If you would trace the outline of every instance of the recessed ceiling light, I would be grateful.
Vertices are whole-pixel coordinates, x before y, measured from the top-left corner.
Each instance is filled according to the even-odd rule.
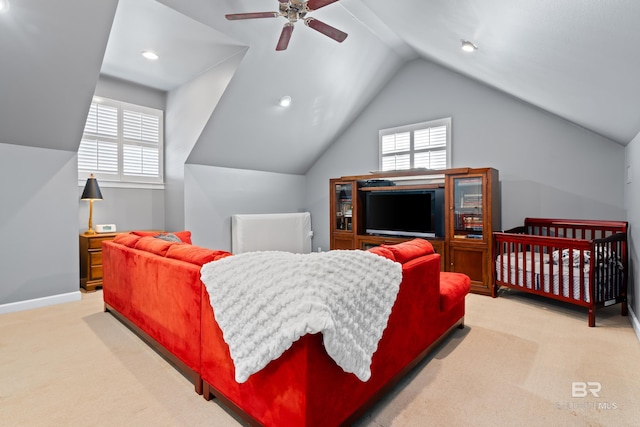
[[[466,52],[472,52],[478,49],[477,45],[476,45],[470,41],[466,40],[461,40],[462,46],[461,44],[462,50],[464,50]]]
[[[287,107],[291,104],[292,100],[290,96],[282,96],[279,101],[279,105],[282,107]]]
[[[4,13],[8,11],[10,6],[9,4],[9,0],[0,0],[0,13]]]
[[[159,57],[156,53],[152,51],[147,50],[142,52],[142,56],[150,60],[157,60]]]

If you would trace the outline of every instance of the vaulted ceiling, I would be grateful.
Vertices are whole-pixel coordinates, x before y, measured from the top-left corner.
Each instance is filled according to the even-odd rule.
[[[640,44],[640,2],[632,0],[590,0],[579,2],[548,0],[391,0],[342,0],[312,12],[312,16],[349,34],[344,43],[338,43],[297,21],[287,51],[275,52],[284,18],[227,21],[224,14],[278,10],[278,0],[103,0],[94,3],[83,0],[11,0],[10,13],[0,15],[0,142],[68,149],[79,142],[73,131],[82,123],[98,72],[169,91],[240,53],[245,55],[189,159],[192,163],[303,174],[334,139],[344,130],[405,62],[417,58],[433,61],[604,136],[624,146],[640,132],[640,58],[635,47]],[[141,49],[154,49],[161,57],[152,64],[139,57]],[[45,133],[53,124],[50,115],[67,130],[47,139]],[[478,50],[468,55],[459,48],[463,38],[477,44]],[[283,94],[293,97],[292,107],[283,110],[276,102]],[[33,113],[43,128],[30,128],[24,119]]]
[[[0,143],[74,151],[78,149],[80,139],[93,93],[99,73],[118,0],[106,0],[98,2],[88,2],[84,0],[66,0],[59,2],[44,0],[9,0],[9,11],[0,14]]]

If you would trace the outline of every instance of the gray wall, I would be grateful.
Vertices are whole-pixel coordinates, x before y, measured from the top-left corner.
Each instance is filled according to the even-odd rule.
[[[0,143],[0,231],[4,244],[0,246],[0,305],[76,292],[79,300],[79,275],[77,217],[77,163],[76,153],[67,151],[25,147]]]
[[[0,251],[0,312],[22,309],[80,298],[79,285],[78,236],[77,152],[91,96],[95,87],[117,5],[117,0],[93,2],[70,0],[64,2],[64,10],[59,13],[68,15],[68,22],[58,19],[58,14],[46,8],[58,6],[50,2],[40,1],[14,2],[10,13],[2,16],[0,27],[0,57],[2,61],[0,68],[0,230],[4,243]]]
[[[166,92],[140,85],[130,82],[105,75],[100,75],[96,86],[94,95],[109,98],[120,101],[146,106],[146,107],[164,110],[166,102]]]
[[[305,176],[187,164],[185,168],[184,182],[185,190],[185,228],[191,231],[194,244],[214,249],[231,250],[231,214],[278,213],[304,212],[305,190]],[[312,216],[312,229],[314,226],[314,220]]]
[[[482,84],[424,60],[416,60],[406,64],[352,124],[323,155],[306,175],[307,207],[312,214],[315,234],[314,247],[329,247],[329,178],[366,173],[378,169],[378,129],[448,117],[452,117],[452,167],[494,167],[500,171],[502,203],[502,227],[507,228],[519,225],[525,216],[540,216],[603,219],[625,219],[623,176],[625,149],[620,145]]]
[[[93,205],[93,215],[92,220],[94,229],[97,224],[116,224],[117,231],[136,230],[165,230],[165,206],[164,189],[117,188],[109,187],[98,181],[104,200],[95,201]],[[89,202],[80,200],[84,185],[78,187],[76,203],[78,204],[78,220],[80,227],[78,232],[82,233],[87,230],[89,214]]]
[[[165,217],[167,229],[172,230],[184,229],[184,168],[186,160],[205,127],[246,51],[243,51],[187,83],[169,92],[167,98],[165,122]]]
[[[640,225],[640,199],[637,194],[640,194],[640,132],[626,148],[626,162],[625,173],[629,167],[628,173],[628,177],[625,177],[625,197],[627,212],[627,217],[630,224],[630,247],[629,260],[632,271],[629,278],[629,306],[634,317],[634,327],[638,336],[640,337],[640,323],[638,323],[638,317],[640,313]]]
[[[116,224],[117,230],[152,229],[165,229],[165,211],[164,188],[137,188],[130,186],[123,187],[98,180],[104,200],[94,202],[93,219],[94,229],[96,224]],[[166,96],[165,92],[106,76],[101,75],[96,86],[95,95],[157,109],[165,110]],[[89,202],[79,200],[84,188],[84,182],[76,182],[77,190],[76,200],[78,223],[78,232],[83,232],[88,228]]]

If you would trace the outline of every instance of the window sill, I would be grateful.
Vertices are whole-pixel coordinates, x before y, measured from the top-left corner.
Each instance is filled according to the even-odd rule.
[[[100,180],[99,185],[102,188],[120,188],[141,189],[164,190],[165,188],[164,183],[154,183],[132,182],[121,182]],[[84,187],[86,183],[86,180],[78,180],[78,187]]]

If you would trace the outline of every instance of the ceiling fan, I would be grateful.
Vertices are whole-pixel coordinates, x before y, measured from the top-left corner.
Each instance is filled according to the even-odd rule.
[[[241,20],[248,19],[284,17],[289,21],[285,23],[276,48],[277,51],[286,50],[288,46],[293,30],[295,22],[302,19],[306,25],[319,32],[339,42],[345,41],[347,34],[323,22],[311,17],[306,17],[307,13],[318,9],[338,1],[339,0],[310,0],[306,1],[296,0],[279,0],[279,12],[265,12],[245,13],[229,14],[225,15],[226,19],[231,20]]]

